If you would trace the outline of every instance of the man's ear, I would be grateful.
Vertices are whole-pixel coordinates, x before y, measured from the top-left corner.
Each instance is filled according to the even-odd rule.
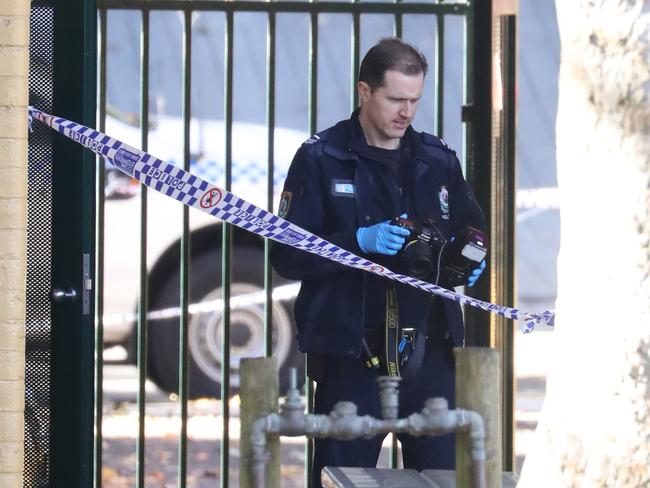
[[[371,94],[371,89],[369,85],[365,82],[360,80],[357,84],[358,93],[360,102],[364,102],[368,100],[368,99]]]

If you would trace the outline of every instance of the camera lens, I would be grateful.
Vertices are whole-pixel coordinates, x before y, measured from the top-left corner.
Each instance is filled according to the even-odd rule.
[[[413,259],[409,264],[410,266],[410,274],[414,277],[419,279],[423,279],[428,277],[432,274],[433,268],[433,263],[429,260],[425,258]]]
[[[434,268],[433,255],[430,245],[422,241],[416,240],[408,242],[403,251],[404,253],[404,258],[408,268],[408,273],[409,275],[419,279],[425,279],[431,276]]]

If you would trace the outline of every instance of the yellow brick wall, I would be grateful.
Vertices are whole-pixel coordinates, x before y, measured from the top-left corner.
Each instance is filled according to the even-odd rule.
[[[27,196],[27,125],[26,108],[28,97],[28,52],[29,0],[1,0],[0,5],[0,488],[18,488],[23,486],[22,475],[23,464],[24,368],[25,279]]]

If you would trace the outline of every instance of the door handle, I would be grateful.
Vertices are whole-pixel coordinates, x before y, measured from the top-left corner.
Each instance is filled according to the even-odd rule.
[[[78,294],[76,290],[71,288],[67,290],[65,290],[58,288],[53,288],[50,293],[50,298],[51,302],[57,304],[68,303],[72,303],[76,301]]]

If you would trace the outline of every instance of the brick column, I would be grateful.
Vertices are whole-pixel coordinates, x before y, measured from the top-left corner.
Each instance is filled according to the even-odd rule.
[[[0,486],[4,488],[22,488],[24,420],[24,377],[25,363],[24,348],[27,202],[27,121],[26,106],[28,102],[28,60],[29,0],[1,0],[0,5]]]

